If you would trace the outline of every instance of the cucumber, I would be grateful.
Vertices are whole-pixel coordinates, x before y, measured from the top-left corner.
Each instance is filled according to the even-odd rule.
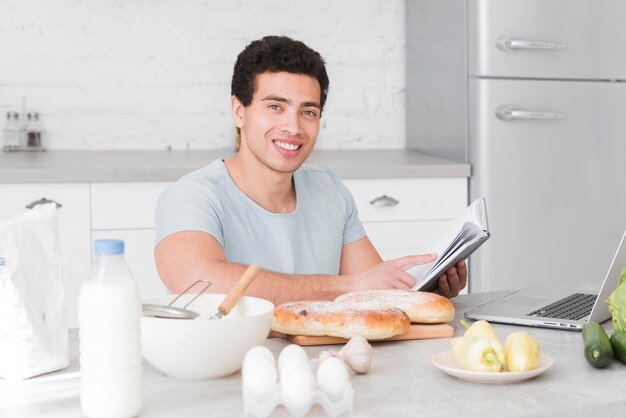
[[[609,337],[603,328],[599,323],[590,321],[583,326],[582,333],[584,344],[584,354],[586,359],[590,365],[596,368],[602,368],[607,366],[611,361],[613,357],[613,349],[611,345]]]
[[[620,331],[618,330],[613,333],[610,338],[610,342],[613,349],[615,355],[618,359],[624,363],[626,363],[626,331]]]

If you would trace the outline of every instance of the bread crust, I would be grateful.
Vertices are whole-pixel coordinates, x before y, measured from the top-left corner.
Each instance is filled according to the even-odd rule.
[[[302,301],[282,304],[275,308],[272,329],[278,332],[291,335],[328,336],[347,338],[360,335],[369,340],[379,340],[403,334],[409,329],[410,320],[406,313],[399,309],[387,307],[378,307],[360,303],[324,301]]]
[[[408,290],[392,289],[387,290],[371,290],[352,292],[341,295],[334,300],[337,302],[346,303],[361,303],[379,307],[393,307],[398,308],[406,312],[412,322],[426,324],[446,323],[453,320],[455,312],[454,306],[450,300],[440,295],[434,293]]]

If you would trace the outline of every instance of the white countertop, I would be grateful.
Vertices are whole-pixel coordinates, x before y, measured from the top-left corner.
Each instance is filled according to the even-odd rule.
[[[581,332],[529,328],[494,324],[496,330],[502,338],[514,330],[530,331],[540,343],[543,352],[553,357],[555,362],[552,368],[542,375],[521,383],[498,385],[477,384],[455,379],[441,372],[431,364],[431,357],[435,354],[449,349],[449,339],[373,343],[373,364],[369,374],[352,376],[355,396],[353,416],[360,417],[507,417],[557,417],[576,418],[624,416],[626,409],[626,366],[615,359],[607,369],[593,369],[583,357],[583,345]],[[182,381],[165,376],[144,362],[144,396],[141,417],[224,417],[243,416],[243,405],[240,373],[216,380],[202,381]],[[71,364],[67,369],[20,383],[0,382],[0,416],[25,418],[34,417],[67,418],[82,417],[79,401],[77,334],[74,330],[71,334]],[[463,328],[458,321],[466,310],[489,299],[486,294],[471,294],[455,297],[456,319],[452,324],[460,336]],[[280,339],[269,339],[266,344],[277,356],[288,341]],[[317,356],[320,351],[338,346],[305,347],[310,358]],[[272,416],[281,417],[289,416],[284,407],[278,407]],[[324,416],[324,411],[317,406],[306,416]],[[604,328],[611,329],[611,324],[607,321]]]
[[[234,155],[235,151],[229,150],[183,151],[59,151],[37,152],[0,152],[0,183],[53,183],[76,182],[120,182],[175,181],[185,174],[202,167],[219,158],[227,159]],[[329,165],[341,178],[403,178],[426,177],[470,177],[470,165],[427,155],[408,150],[315,150],[308,159],[308,163]]]

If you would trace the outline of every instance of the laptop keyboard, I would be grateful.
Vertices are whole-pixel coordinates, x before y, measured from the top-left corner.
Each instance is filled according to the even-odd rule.
[[[590,314],[596,299],[597,295],[591,294],[575,293],[558,301],[527,314],[529,316],[546,317],[560,319],[565,319],[578,320]]]

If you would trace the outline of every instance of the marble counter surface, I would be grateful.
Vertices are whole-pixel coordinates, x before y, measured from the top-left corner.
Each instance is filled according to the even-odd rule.
[[[219,158],[229,158],[235,154],[235,150],[198,150],[196,151],[59,151],[37,152],[0,152],[0,183],[52,183],[75,182],[119,182],[172,181]],[[315,150],[308,159],[309,163],[329,165],[342,178],[400,178],[423,177],[470,177],[470,165],[434,157],[408,150]]]
[[[355,394],[353,417],[535,417],[565,417],[569,418],[626,416],[626,366],[615,359],[607,369],[594,369],[585,361],[581,332],[528,328],[495,324],[495,329],[502,338],[512,331],[523,330],[531,332],[541,344],[543,352],[555,358],[553,367],[539,377],[520,383],[498,385],[478,384],[455,379],[441,372],[431,364],[431,357],[435,354],[449,349],[449,339],[443,339],[374,343],[372,368],[368,374],[352,376]],[[168,378],[144,362],[144,403],[140,417],[228,417],[243,416],[243,406],[240,373],[212,381],[185,381]],[[18,383],[0,382],[0,417],[40,417],[63,418],[82,417],[79,401],[79,383],[77,357],[77,332],[71,332],[72,364],[65,370]],[[462,333],[462,327],[458,321],[466,310],[488,300],[489,294],[461,295],[454,300],[457,312],[454,324],[457,334]],[[269,339],[266,344],[277,356],[287,342],[281,339]],[[323,350],[338,346],[306,347],[309,357],[313,358]],[[324,416],[324,411],[316,405],[307,416]],[[284,407],[278,407],[272,416],[281,417],[289,416]],[[611,325],[608,321],[605,326],[608,330]]]

